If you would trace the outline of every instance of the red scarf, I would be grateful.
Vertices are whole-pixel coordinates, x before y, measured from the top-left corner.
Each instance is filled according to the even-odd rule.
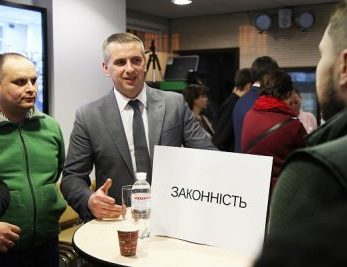
[[[293,110],[282,100],[271,96],[266,96],[264,95],[257,98],[253,107],[254,110],[271,111],[277,111],[288,114],[292,116],[296,116]]]

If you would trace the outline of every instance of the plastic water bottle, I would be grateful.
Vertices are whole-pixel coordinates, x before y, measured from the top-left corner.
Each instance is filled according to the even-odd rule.
[[[143,239],[149,237],[150,232],[149,231],[149,222],[151,210],[150,202],[151,200],[151,191],[150,184],[146,180],[146,173],[136,173],[136,181],[132,187],[131,202],[131,206],[133,222],[138,226],[139,230],[139,238]]]

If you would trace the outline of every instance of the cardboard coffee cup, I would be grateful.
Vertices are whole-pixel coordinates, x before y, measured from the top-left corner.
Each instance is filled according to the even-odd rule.
[[[118,238],[119,242],[120,254],[123,256],[134,256],[136,255],[138,236],[139,232],[138,228],[128,226],[121,228],[117,230],[118,232]]]

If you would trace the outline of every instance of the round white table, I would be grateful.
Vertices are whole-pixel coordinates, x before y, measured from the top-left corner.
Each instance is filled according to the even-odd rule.
[[[125,266],[154,267],[158,266],[173,267],[192,266],[244,267],[248,267],[252,266],[253,260],[244,256],[225,249],[193,243],[177,239],[159,236],[152,236],[145,240],[139,240],[138,243],[136,256],[126,257],[120,255],[117,232],[118,227],[125,223],[125,221],[117,220],[111,221],[97,220],[93,220],[80,227],[75,233],[73,239],[73,245],[76,250],[81,256],[90,261],[99,264],[104,264],[108,266]]]

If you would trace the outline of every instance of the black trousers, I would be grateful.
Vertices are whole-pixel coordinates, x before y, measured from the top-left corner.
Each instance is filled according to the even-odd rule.
[[[59,267],[58,239],[57,237],[50,241],[39,246],[35,247],[23,252],[16,252],[0,253],[0,267]]]

